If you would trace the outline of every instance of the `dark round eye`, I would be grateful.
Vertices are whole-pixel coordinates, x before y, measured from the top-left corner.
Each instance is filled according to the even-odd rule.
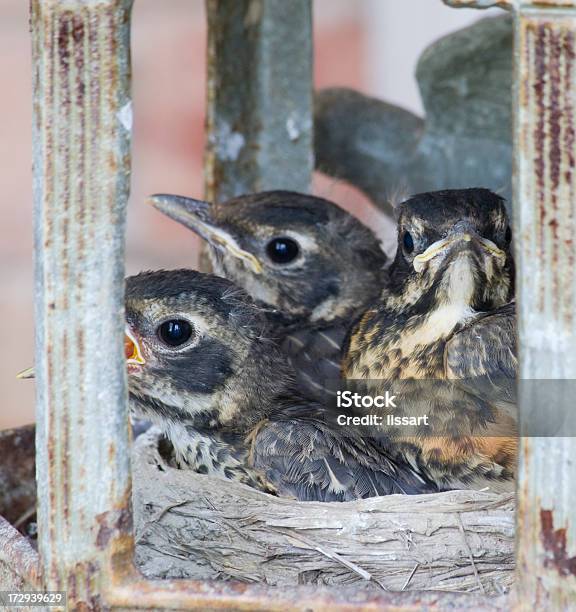
[[[286,237],[279,237],[271,240],[267,245],[266,250],[269,257],[274,263],[281,264],[286,264],[295,260],[298,256],[300,251],[298,243],[293,239]]]
[[[505,241],[508,245],[511,242],[512,238],[512,231],[510,226],[509,225],[506,229],[504,239],[505,237]]]
[[[171,347],[177,347],[187,342],[191,338],[193,331],[192,326],[188,321],[179,319],[165,321],[158,328],[158,335],[162,342]]]
[[[409,232],[405,231],[403,237],[403,244],[405,251],[409,254],[413,252],[414,248],[414,243],[412,235]]]

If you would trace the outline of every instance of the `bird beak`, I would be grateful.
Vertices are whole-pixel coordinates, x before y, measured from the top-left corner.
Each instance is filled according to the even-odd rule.
[[[129,365],[142,365],[146,363],[142,355],[141,350],[138,342],[128,326],[125,327],[124,348],[125,356]]]
[[[20,372],[16,375],[16,378],[21,380],[30,379],[34,379],[35,377],[35,369],[34,367],[30,367]]]
[[[479,235],[473,231],[457,231],[450,234],[445,238],[435,242],[428,247],[424,252],[414,257],[413,266],[416,272],[422,271],[426,263],[441,254],[445,253],[458,244],[464,243],[474,242],[480,246],[483,250],[493,257],[504,260],[507,254],[499,248],[494,242]]]
[[[145,360],[143,359],[139,345],[136,339],[129,328],[125,327],[124,349],[126,358],[128,364],[133,364],[141,365],[145,364]],[[35,367],[31,367],[19,372],[15,377],[20,380],[33,379],[35,378]]]
[[[241,248],[235,238],[228,232],[218,227],[212,216],[212,205],[207,202],[181,196],[164,194],[157,194],[149,198],[150,203],[158,210],[196,233],[216,248],[223,248],[233,256],[247,263],[257,275],[263,272],[263,267],[259,260],[252,254]]]

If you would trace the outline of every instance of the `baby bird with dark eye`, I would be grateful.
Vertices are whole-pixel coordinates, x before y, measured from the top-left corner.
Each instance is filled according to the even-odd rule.
[[[343,363],[344,376],[349,380],[364,380],[377,389],[395,388],[401,405],[396,415],[427,416],[428,425],[423,421],[408,433],[400,427],[385,427],[386,436],[392,441],[391,452],[418,465],[420,471],[443,488],[480,488],[485,486],[498,490],[512,490],[517,455],[515,392],[517,365],[514,290],[514,267],[511,249],[511,230],[503,199],[486,189],[466,189],[420,194],[403,203],[399,209],[397,254],[390,268],[390,283],[382,297],[364,314],[351,332]]]
[[[144,273],[126,280],[126,350],[130,406],[135,415],[152,421],[161,428],[173,448],[173,459],[179,467],[244,483],[270,493],[302,500],[343,501],[393,493],[415,493],[435,491],[436,487],[417,474],[410,465],[389,459],[374,439],[365,439],[358,430],[338,426],[336,417],[327,406],[307,397],[296,389],[293,374],[285,356],[268,337],[266,320],[261,311],[245,293],[226,279],[193,271],[181,271]]]
[[[309,195],[284,191],[270,191],[239,197],[219,205],[174,195],[157,195],[152,197],[152,203],[157,209],[194,231],[208,242],[214,272],[233,281],[249,293],[255,301],[267,309],[274,336],[290,359],[302,388],[322,400],[332,397],[340,374],[341,346],[350,324],[379,294],[386,281],[386,258],[375,235],[357,219],[330,201]]]

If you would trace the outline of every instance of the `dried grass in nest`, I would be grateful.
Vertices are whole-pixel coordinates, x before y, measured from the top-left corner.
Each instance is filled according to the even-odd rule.
[[[136,562],[145,576],[158,578],[229,579],[287,587],[297,584],[349,585],[364,589],[472,591],[489,594],[506,593],[512,583],[514,564],[514,495],[486,492],[460,491],[414,496],[393,495],[345,503],[298,502],[267,495],[243,485],[171,468],[158,453],[159,432],[152,430],[136,440],[133,461]]]

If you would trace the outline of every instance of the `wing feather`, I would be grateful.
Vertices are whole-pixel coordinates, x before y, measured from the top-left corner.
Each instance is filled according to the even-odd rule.
[[[336,431],[323,420],[303,417],[295,418],[287,417],[267,422],[260,430],[255,440],[252,455],[255,468],[263,472],[267,480],[275,486],[280,496],[290,496],[305,501],[347,501],[374,496],[398,493],[413,494],[437,491],[435,485],[425,479],[408,464],[391,459],[374,440],[365,439],[353,432]]]
[[[445,369],[447,379],[460,381],[467,390],[487,396],[495,401],[516,402],[516,382],[518,365],[515,303],[511,303],[495,311],[482,316],[454,335],[448,342],[445,349]]]

